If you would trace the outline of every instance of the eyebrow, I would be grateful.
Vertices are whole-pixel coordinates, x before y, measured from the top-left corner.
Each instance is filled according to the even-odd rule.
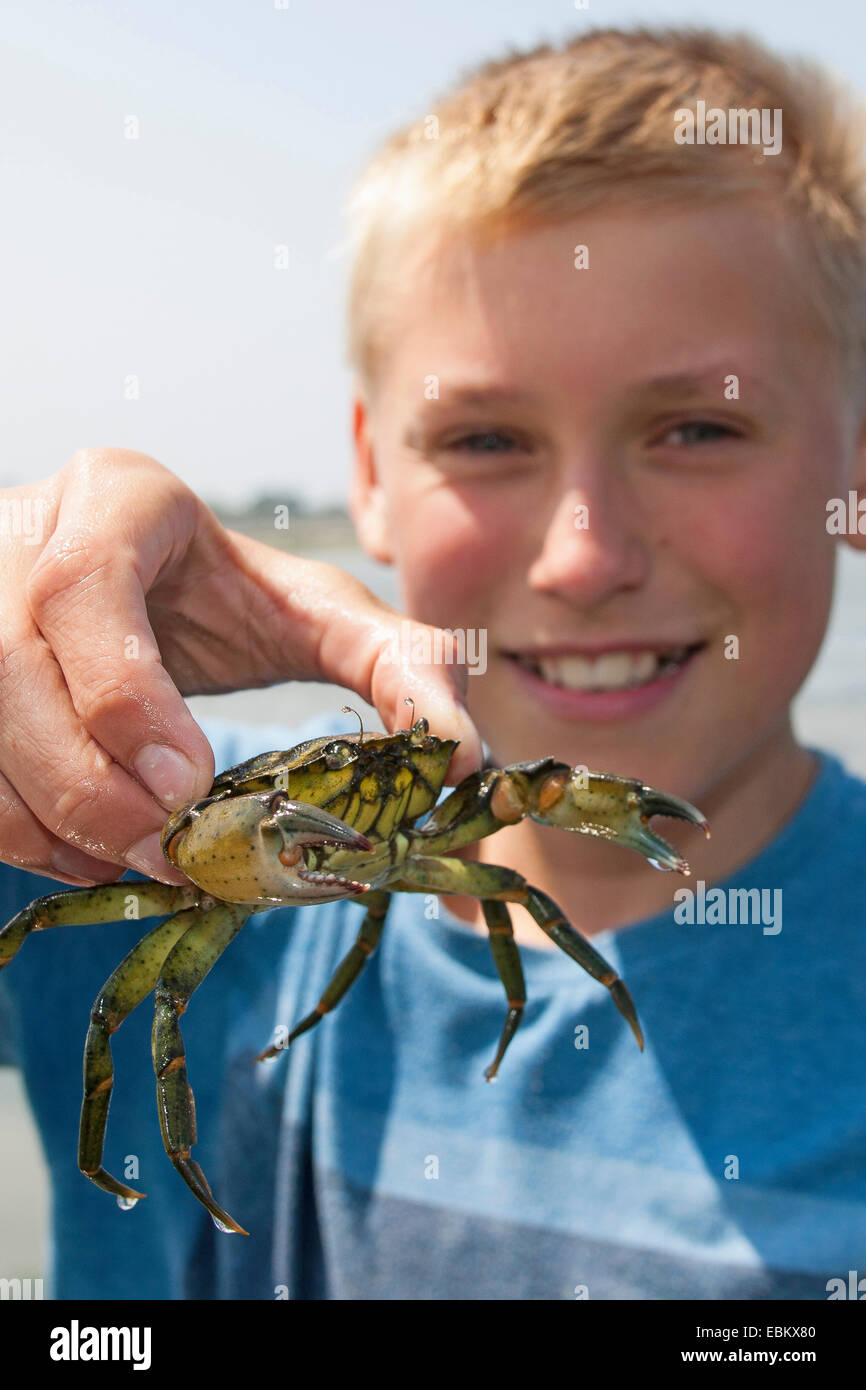
[[[634,394],[642,394],[650,396],[677,396],[698,395],[710,388],[720,391],[728,377],[735,375],[741,386],[745,380],[747,389],[774,394],[771,384],[750,371],[735,370],[734,364],[729,361],[710,368],[692,372],[674,373],[657,376],[635,384],[633,388]]]
[[[629,388],[632,394],[663,396],[696,395],[708,389],[720,390],[729,376],[736,375],[741,383],[745,382],[748,389],[756,389],[773,394],[772,384],[750,370],[737,370],[734,361],[729,360],[693,371],[663,374],[633,383]],[[439,406],[483,406],[501,404],[531,405],[540,403],[536,393],[518,387],[500,386],[446,386],[435,403]]]
[[[534,393],[518,387],[498,386],[483,387],[479,386],[444,386],[442,393],[442,399],[445,404],[471,405],[507,404],[531,404],[539,402],[539,397]]]

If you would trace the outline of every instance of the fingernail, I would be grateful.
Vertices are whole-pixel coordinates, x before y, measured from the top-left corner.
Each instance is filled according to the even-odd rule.
[[[182,884],[188,882],[185,876],[171,866],[162,851],[159,832],[155,832],[130,847],[124,857],[127,864],[142,873],[166,882]]]
[[[191,762],[177,750],[163,745],[151,744],[142,748],[133,760],[132,765],[137,776],[162,805],[171,810],[178,809],[194,797],[198,773]]]

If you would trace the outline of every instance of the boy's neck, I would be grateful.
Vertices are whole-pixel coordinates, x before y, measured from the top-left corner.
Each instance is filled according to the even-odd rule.
[[[507,865],[555,900],[571,923],[586,936],[631,925],[671,908],[675,891],[684,881],[677,875],[657,872],[639,856],[620,847],[524,821],[500,831],[459,853],[461,858]],[[797,744],[788,719],[775,736],[697,802],[710,823],[712,835],[708,841],[692,828],[675,821],[655,822],[659,832],[684,854],[692,870],[692,883],[702,878],[708,885],[724,879],[766,847],[802,804],[819,768],[816,756]],[[516,940],[522,945],[554,948],[549,940],[524,910],[514,903],[511,908]],[[481,933],[487,932],[479,901],[462,895],[442,898],[449,910]]]

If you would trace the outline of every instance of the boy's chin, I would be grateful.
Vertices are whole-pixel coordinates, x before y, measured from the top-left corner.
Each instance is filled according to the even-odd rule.
[[[685,717],[630,723],[579,726],[575,723],[542,718],[534,708],[512,701],[501,705],[488,722],[478,714],[481,735],[491,752],[491,762],[499,767],[549,756],[564,764],[638,780],[701,806],[716,791],[736,789],[761,766],[783,784],[788,774],[805,756],[781,710],[777,724],[755,739],[754,708],[738,717],[730,708],[714,713],[705,701]]]
[[[632,779],[699,803],[699,796],[727,779],[732,769],[747,752],[747,739],[739,750],[731,741],[714,736],[706,720],[654,722],[653,727],[629,725],[580,726],[541,718],[536,711],[513,707],[501,710],[488,721],[479,716],[479,731],[490,752],[490,763],[499,767],[549,756],[564,764]]]

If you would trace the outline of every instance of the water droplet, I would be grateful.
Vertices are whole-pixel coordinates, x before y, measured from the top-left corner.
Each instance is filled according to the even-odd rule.
[[[117,1196],[117,1204],[120,1209],[124,1211],[128,1211],[132,1209],[137,1205],[139,1198],[133,1197]]]
[[[224,1233],[229,1234],[236,1233],[214,1216],[211,1217],[217,1229]]]

